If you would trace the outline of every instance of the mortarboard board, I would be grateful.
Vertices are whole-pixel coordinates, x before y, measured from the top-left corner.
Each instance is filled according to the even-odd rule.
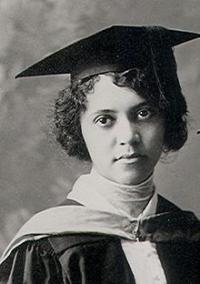
[[[68,46],[63,48],[39,61],[26,69],[17,75],[16,78],[23,77],[48,75],[69,74],[75,79],[82,79],[91,75],[102,74],[107,72],[122,71],[133,68],[143,68],[150,62],[154,61],[155,65],[162,65],[164,60],[166,64],[169,64],[166,54],[171,54],[173,47],[180,44],[194,39],[200,37],[200,34],[183,31],[168,29],[158,26],[112,26],[88,37],[80,40]]]

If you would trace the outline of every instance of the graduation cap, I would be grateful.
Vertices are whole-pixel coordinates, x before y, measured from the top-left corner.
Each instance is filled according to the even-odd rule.
[[[168,29],[158,26],[111,26],[92,35],[86,38],[84,38],[48,56],[24,70],[16,76],[16,78],[23,77],[49,75],[66,74],[70,74],[73,79],[82,79],[92,75],[101,74],[108,72],[119,72],[134,68],[145,68],[146,65],[153,62],[155,71],[159,66],[163,65],[163,59],[165,64],[169,64],[168,55],[172,54],[173,47],[196,38],[200,37],[200,34],[183,31]],[[174,60],[171,56],[169,60]]]

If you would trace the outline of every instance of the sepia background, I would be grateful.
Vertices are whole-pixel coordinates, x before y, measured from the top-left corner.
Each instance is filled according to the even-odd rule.
[[[0,0],[0,253],[2,251],[21,225],[36,212],[59,203],[65,198],[73,182],[79,174],[88,170],[88,165],[67,157],[56,143],[52,131],[53,107],[54,100],[59,90],[65,87],[67,80],[66,76],[23,79],[14,80],[14,75],[42,57],[80,38],[112,24],[141,25],[162,25],[173,28],[190,30],[200,32],[200,0],[195,0],[85,0]],[[200,218],[200,192],[199,188],[200,180],[200,135],[196,135],[200,124],[200,41],[196,40],[179,47],[175,50],[178,66],[179,77],[189,106],[190,114],[190,126],[188,142],[178,154],[174,154],[162,159],[158,166],[155,174],[158,191],[187,210],[193,210]]]

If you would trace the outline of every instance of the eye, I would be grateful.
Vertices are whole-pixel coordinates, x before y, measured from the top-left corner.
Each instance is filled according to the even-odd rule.
[[[108,127],[112,126],[113,122],[114,122],[114,118],[110,116],[106,115],[104,115],[97,117],[95,120],[95,124],[97,124],[99,126],[104,127]]]
[[[145,109],[141,109],[137,112],[137,116],[138,120],[147,120],[151,118],[151,117],[155,115],[156,112],[154,112],[156,111],[150,108],[143,108]]]

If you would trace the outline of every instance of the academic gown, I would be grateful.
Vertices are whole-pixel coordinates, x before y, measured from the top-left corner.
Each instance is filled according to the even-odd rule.
[[[19,284],[26,283],[37,284],[50,283],[55,284],[59,283],[64,284],[134,284],[135,280],[121,245],[121,237],[114,235],[95,233],[79,233],[65,233],[53,234],[37,240],[27,240],[15,248],[0,266],[0,283]],[[140,241],[149,240],[155,243],[158,255],[168,283],[173,284],[200,284],[200,223],[193,213],[187,211],[183,211],[161,196],[158,196],[157,213],[161,217],[149,219],[141,224],[140,231],[138,238]],[[81,205],[73,201],[68,200],[62,206]]]

